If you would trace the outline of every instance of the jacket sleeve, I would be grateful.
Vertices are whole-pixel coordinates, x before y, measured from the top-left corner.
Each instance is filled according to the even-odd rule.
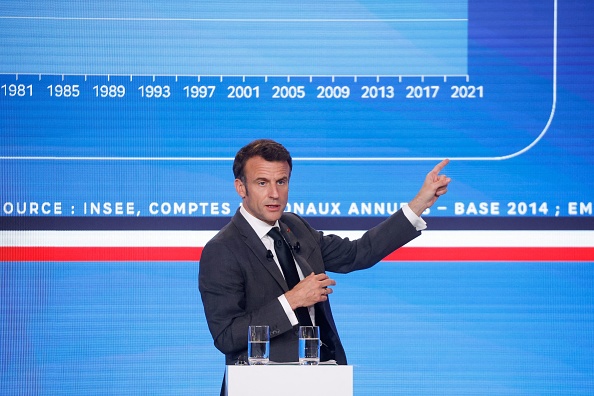
[[[401,210],[399,210],[381,223],[364,233],[360,239],[352,240],[334,235],[327,235],[310,227],[305,220],[295,215],[308,229],[309,233],[315,238],[318,245],[325,270],[340,273],[346,273],[371,267],[393,252],[421,234],[410,222]]]

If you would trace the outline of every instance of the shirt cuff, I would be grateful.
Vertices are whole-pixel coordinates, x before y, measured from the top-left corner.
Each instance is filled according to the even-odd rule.
[[[296,326],[299,323],[295,313],[291,308],[284,294],[280,296],[279,295],[278,299],[286,314],[291,323],[292,326]]]
[[[402,206],[403,213],[414,227],[415,227],[418,232],[427,228],[426,222],[420,217],[416,215],[408,205],[409,204],[406,204]]]

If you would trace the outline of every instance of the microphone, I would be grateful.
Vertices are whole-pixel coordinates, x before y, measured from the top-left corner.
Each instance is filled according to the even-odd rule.
[[[268,260],[272,260],[274,257],[274,256],[271,250],[267,250],[267,254],[266,257]]]
[[[293,246],[292,247],[292,248],[296,253],[299,252],[300,248],[300,244],[299,242],[295,242],[297,243]]]

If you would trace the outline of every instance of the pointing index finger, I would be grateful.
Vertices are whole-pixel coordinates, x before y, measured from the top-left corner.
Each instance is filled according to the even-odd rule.
[[[445,159],[436,165],[432,171],[433,173],[437,174],[449,163],[449,159]]]

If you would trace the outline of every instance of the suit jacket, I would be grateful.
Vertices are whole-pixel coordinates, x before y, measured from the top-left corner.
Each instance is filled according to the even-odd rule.
[[[297,326],[292,326],[277,298],[289,290],[280,270],[274,260],[267,258],[267,250],[247,221],[238,211],[227,225],[204,247],[199,266],[199,287],[208,325],[216,346],[226,357],[226,364],[235,364],[238,360],[247,361],[247,329],[249,325],[268,325],[270,329],[270,360],[277,362],[294,362],[298,360],[298,341]],[[294,256],[303,274],[331,272],[344,273],[371,267],[396,249],[420,235],[400,210],[366,233],[359,239],[353,241],[333,235],[326,235],[312,228],[303,218],[291,213],[285,213],[279,221],[282,235],[292,247],[299,243],[300,248],[294,250]],[[328,300],[315,305],[316,322],[320,327],[322,346],[322,361],[333,359],[339,364],[347,364],[345,352],[339,337]]]

